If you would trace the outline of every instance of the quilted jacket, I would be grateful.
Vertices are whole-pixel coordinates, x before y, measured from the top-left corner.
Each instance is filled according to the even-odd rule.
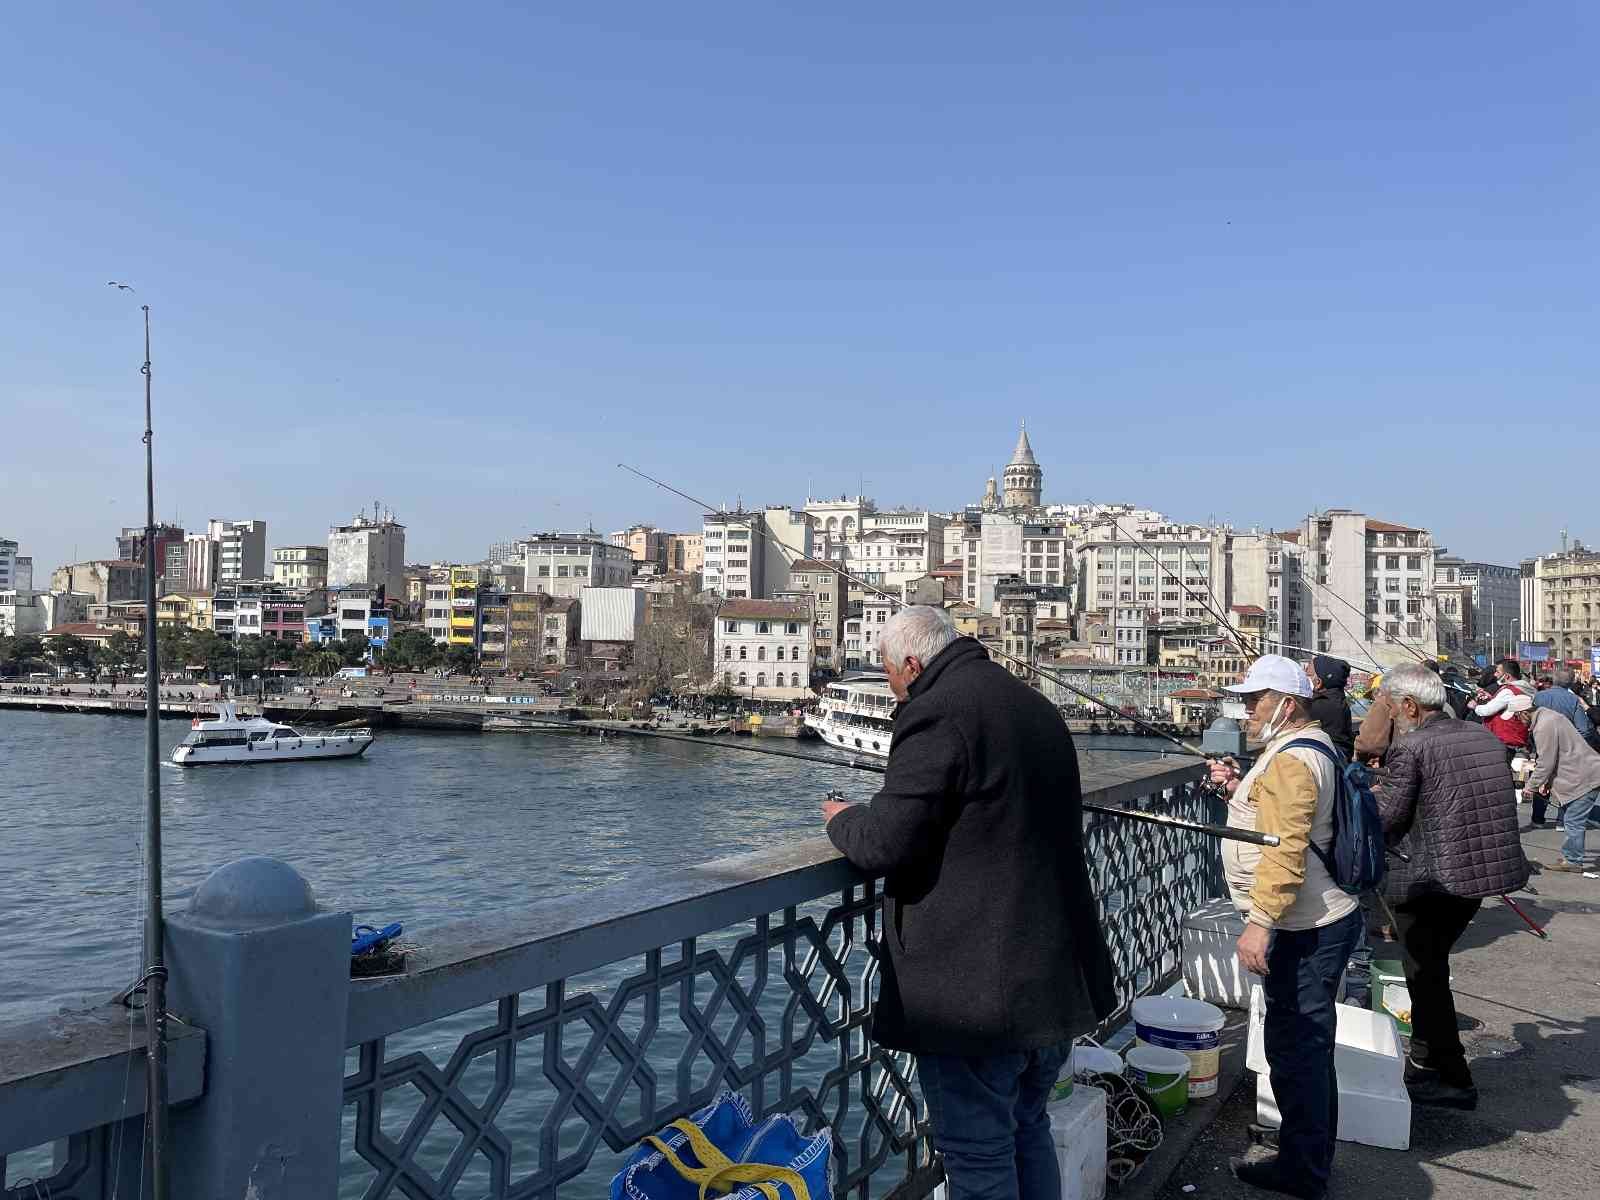
[[[1427,894],[1445,894],[1467,898],[1489,897],[1517,889],[1526,884],[1530,871],[1520,841],[1513,783],[1503,743],[1483,726],[1435,714],[1412,731],[1396,739],[1375,790],[1389,845],[1410,856],[1409,864],[1392,857],[1383,890],[1388,898],[1399,903]]]

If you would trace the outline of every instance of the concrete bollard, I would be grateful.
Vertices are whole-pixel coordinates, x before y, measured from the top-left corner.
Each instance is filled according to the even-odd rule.
[[[319,913],[310,886],[292,867],[268,857],[248,857],[219,868],[198,888],[186,911],[167,921],[168,1005],[171,1012],[208,1030],[206,1092],[198,1103],[171,1110],[170,1142],[172,1195],[200,1197],[247,1196],[255,1200],[331,1200],[337,1191],[351,930],[350,913]]]

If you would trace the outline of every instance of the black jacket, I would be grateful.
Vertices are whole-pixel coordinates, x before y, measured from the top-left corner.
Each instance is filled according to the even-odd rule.
[[[1429,894],[1444,894],[1467,898],[1490,897],[1523,887],[1530,873],[1521,843],[1513,783],[1503,743],[1486,727],[1439,714],[1394,741],[1375,792],[1389,843],[1410,856],[1410,864],[1391,857],[1383,892],[1398,903]]]
[[[1114,976],[1084,858],[1080,783],[1075,748],[1060,714],[1043,696],[989,659],[979,643],[962,637],[938,654],[913,683],[898,710],[885,784],[869,803],[841,812],[828,825],[829,838],[858,868],[885,875],[884,958],[872,1036],[891,1049],[968,1056],[1036,1049],[1064,1042],[1091,1029],[1116,1006]]]
[[[1349,705],[1343,689],[1322,688],[1314,691],[1310,705],[1310,715],[1330,738],[1347,760],[1353,758],[1355,737]]]

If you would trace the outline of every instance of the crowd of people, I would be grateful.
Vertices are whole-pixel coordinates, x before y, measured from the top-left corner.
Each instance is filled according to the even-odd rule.
[[[1372,679],[1370,707],[1357,728],[1347,698],[1351,668],[1323,655],[1303,668],[1283,656],[1265,655],[1231,689],[1244,703],[1253,762],[1212,761],[1212,784],[1227,797],[1229,826],[1275,836],[1272,846],[1229,838],[1222,843],[1227,888],[1244,921],[1237,956],[1263,982],[1265,1051],[1282,1125],[1263,1138],[1276,1152],[1235,1159],[1234,1176],[1260,1190],[1315,1200],[1329,1188],[1337,1130],[1336,1007],[1341,985],[1360,986],[1359,964],[1373,935],[1398,942],[1411,998],[1412,1035],[1404,1080],[1415,1105],[1475,1109],[1479,1098],[1460,1037],[1450,983],[1449,956],[1485,900],[1521,889],[1535,870],[1522,846],[1516,761],[1538,826],[1553,802],[1567,836],[1560,856],[1542,869],[1582,871],[1586,822],[1600,794],[1591,702],[1564,669],[1530,685],[1515,661],[1502,662],[1476,682],[1429,662],[1403,665]],[[883,1046],[913,1052],[952,1197],[1060,1197],[1045,1105],[1074,1038],[1093,1029],[1115,1007],[1110,960],[1083,861],[1077,761],[1061,713],[956,631],[942,609],[910,605],[890,619],[879,639],[889,685],[900,701],[884,787],[867,804],[823,803],[827,835],[852,864],[885,877],[884,958],[872,1034]],[[1356,800],[1376,858],[1385,844],[1392,856],[1379,884],[1359,896],[1336,849]]]

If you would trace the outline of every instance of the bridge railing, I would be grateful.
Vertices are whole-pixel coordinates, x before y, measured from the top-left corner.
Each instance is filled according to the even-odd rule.
[[[854,870],[822,838],[643,876],[560,899],[505,910],[428,930],[403,975],[347,982],[349,914],[316,912],[302,881],[282,864],[250,859],[219,871],[171,923],[172,1009],[187,1018],[174,1045],[174,1194],[328,1197],[602,1196],[616,1166],[641,1137],[730,1089],[745,1093],[759,1115],[786,1112],[835,1132],[835,1194],[922,1196],[939,1180],[911,1058],[876,1047],[867,1034],[877,991],[880,881]],[[55,1040],[85,1039],[96,1028],[103,1054],[84,1062],[45,1058],[39,1031],[0,1030],[0,1155],[14,1154],[4,1200],[35,1195],[16,1180],[23,1169],[57,1200],[137,1194],[143,1026],[104,1010],[55,1024]],[[1134,997],[1166,986],[1180,975],[1182,917],[1221,889],[1217,844],[1199,835],[1096,814],[1086,819],[1086,852],[1119,984],[1118,1025]],[[1124,765],[1092,773],[1085,799],[1208,820],[1198,766]]]

